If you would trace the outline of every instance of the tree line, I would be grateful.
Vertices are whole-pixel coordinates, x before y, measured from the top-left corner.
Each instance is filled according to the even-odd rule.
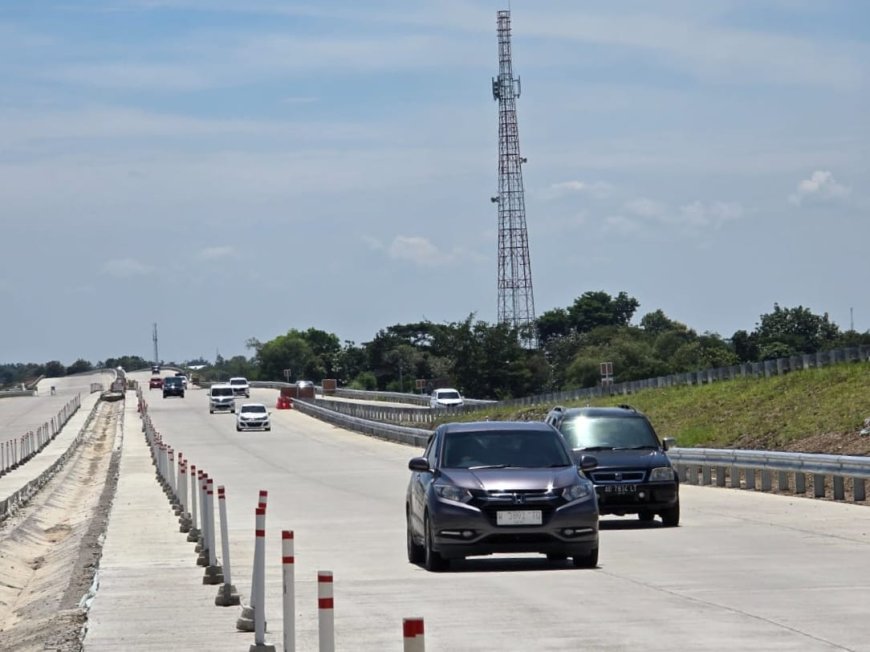
[[[787,308],[774,304],[772,311],[761,315],[753,330],[738,330],[728,338],[709,332],[699,333],[657,309],[634,320],[641,303],[623,291],[614,296],[604,291],[589,291],[576,298],[570,306],[546,311],[534,322],[534,332],[520,332],[510,325],[486,323],[472,314],[460,322],[444,323],[425,321],[389,326],[379,331],[369,342],[357,344],[320,329],[291,330],[264,343],[252,338],[245,343],[250,356],[218,357],[213,363],[200,359],[179,362],[178,366],[209,364],[197,372],[204,380],[223,380],[239,375],[258,380],[289,380],[335,378],[340,386],[406,392],[427,391],[436,386],[453,386],[470,397],[500,399],[593,386],[600,382],[600,362],[613,363],[613,382],[621,382],[870,343],[870,332],[842,331],[826,314],[819,315],[802,306]],[[55,360],[44,365],[0,365],[0,382],[14,384],[39,375],[59,376],[93,369],[88,361],[78,360],[68,368]],[[123,367],[129,370],[147,368],[150,363],[137,355],[106,359],[95,367]],[[532,336],[539,345],[528,349],[521,344]]]

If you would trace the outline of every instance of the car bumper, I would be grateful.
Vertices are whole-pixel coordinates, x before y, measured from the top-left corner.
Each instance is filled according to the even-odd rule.
[[[229,411],[234,409],[234,403],[223,403],[219,404],[212,404],[209,408],[215,411],[225,410]]]
[[[568,556],[588,554],[598,546],[598,514],[594,499],[560,506],[550,512],[544,510],[543,524],[524,526],[499,526],[494,521],[494,513],[484,512],[476,507],[438,499],[430,504],[434,543],[434,548],[446,558],[452,558],[503,553],[543,553],[562,554]],[[531,505],[522,505],[514,509],[538,509]],[[470,531],[472,536],[465,536]]]
[[[617,514],[638,513],[644,511],[653,511],[671,508],[677,504],[679,496],[679,485],[675,483],[643,483],[632,485],[635,490],[630,492],[620,493],[618,489],[609,489],[620,485],[596,485],[600,514]]]
[[[270,421],[248,421],[244,422],[240,421],[236,423],[240,429],[245,430],[257,430],[261,429],[270,428]]]

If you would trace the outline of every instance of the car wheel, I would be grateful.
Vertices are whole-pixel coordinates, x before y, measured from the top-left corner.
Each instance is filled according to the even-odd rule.
[[[575,555],[573,558],[573,563],[575,567],[582,568],[595,568],[598,564],[598,548],[597,546],[586,555]]]
[[[442,557],[440,553],[434,550],[433,545],[433,535],[431,529],[430,520],[427,514],[424,518],[424,565],[426,569],[431,572],[439,572],[447,569],[449,565],[448,561]]]
[[[236,410],[235,412],[235,409],[232,409],[230,410],[232,414],[235,414]]]
[[[638,517],[641,522],[649,522],[653,520],[656,515],[652,512],[646,511],[642,511],[638,513]]]
[[[268,432],[269,431],[271,431],[271,427],[269,426],[270,427],[265,427],[264,430]]]
[[[678,501],[673,507],[663,511],[660,514],[664,527],[675,527],[679,525],[680,519],[680,507]]]
[[[239,432],[243,429],[238,425],[236,425],[236,431]]]
[[[562,561],[566,560],[568,556],[566,554],[558,553],[547,553],[546,557],[550,561]]]
[[[414,541],[410,523],[410,519],[406,511],[406,527],[407,553],[408,561],[413,564],[420,564],[424,562],[426,557],[426,552],[423,545],[418,544]]]

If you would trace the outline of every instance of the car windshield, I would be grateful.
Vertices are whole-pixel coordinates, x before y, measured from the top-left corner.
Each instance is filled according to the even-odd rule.
[[[249,413],[265,413],[266,409],[264,405],[248,405],[243,407],[243,411]]]
[[[579,416],[565,420],[559,428],[573,449],[620,449],[643,448],[659,448],[659,441],[652,428],[644,418],[632,417]]]
[[[218,388],[212,388],[211,392],[212,396],[232,396],[232,389],[229,387],[220,387]]]
[[[180,385],[182,382],[181,378],[175,377],[169,377],[164,380],[164,384],[169,385]]]
[[[436,398],[443,400],[444,399],[458,399],[461,397],[457,391],[445,391],[443,392],[438,392]]]
[[[447,433],[444,444],[443,462],[442,466],[446,468],[500,468],[513,467],[536,468],[570,466],[572,462],[557,432],[533,431],[505,431],[493,430],[489,431]]]

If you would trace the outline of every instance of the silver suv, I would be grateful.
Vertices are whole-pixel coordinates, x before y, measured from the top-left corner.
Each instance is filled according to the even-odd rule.
[[[235,414],[235,396],[233,387],[227,384],[217,384],[211,386],[209,390],[209,412],[213,414],[216,411],[227,410]]]
[[[229,379],[229,385],[233,390],[234,394],[238,396],[250,397],[250,386],[248,380],[243,377],[233,377]]]

